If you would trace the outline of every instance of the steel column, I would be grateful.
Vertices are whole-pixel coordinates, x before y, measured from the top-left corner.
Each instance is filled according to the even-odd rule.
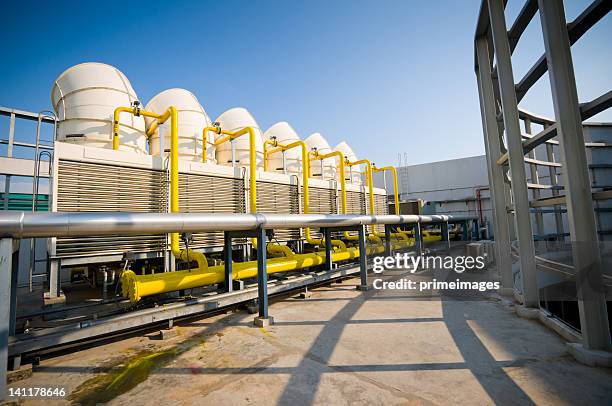
[[[267,266],[266,262],[267,240],[266,230],[260,227],[257,231],[257,265],[258,271],[257,275],[258,283],[258,297],[259,317],[263,319],[268,319],[268,307],[267,276]]]
[[[563,166],[567,213],[572,245],[573,264],[577,272],[576,280],[583,346],[588,349],[597,350],[611,350],[611,343],[602,273],[602,267],[592,198],[580,111],[571,52],[563,4],[561,0],[538,0],[547,61]]]
[[[224,272],[225,276],[224,283],[224,290],[227,292],[233,292],[233,272],[232,243],[231,232],[225,231],[224,234]]]
[[[49,286],[49,298],[56,298],[60,296],[61,288],[60,278],[61,264],[61,259],[53,259],[49,261],[49,278],[48,282]]]
[[[325,242],[325,250],[326,254],[325,269],[329,271],[331,271],[333,266],[332,255],[333,250],[332,248],[332,244],[331,233],[329,228],[325,228],[323,231]]]
[[[512,180],[511,184],[515,213],[514,217],[520,254],[520,264],[523,288],[524,306],[535,308],[539,307],[539,293],[537,283],[537,272],[535,258],[535,251],[530,218],[530,211],[523,149],[518,110],[506,24],[504,13],[504,0],[488,0],[490,20],[498,72],[498,79],[508,152],[510,169]]]
[[[446,244],[446,250],[450,252],[450,243],[449,226],[448,222],[444,222],[440,224],[441,232],[441,238]]]
[[[391,256],[391,225],[386,224],[384,225],[385,231],[385,255],[387,256]]]
[[[0,401],[6,400],[6,389],[8,362],[8,340],[11,321],[11,305],[10,301],[11,297],[11,285],[18,282],[12,280],[12,275],[13,240],[10,238],[4,238],[0,240],[0,278],[3,280],[0,284]]]
[[[360,278],[360,288],[363,290],[367,290],[368,286],[367,271],[367,266],[366,243],[366,235],[365,226],[361,225],[358,229],[359,250]]]
[[[478,81],[483,129],[491,199],[493,214],[495,248],[497,261],[497,268],[500,275],[502,288],[514,289],[514,280],[512,270],[512,265],[509,224],[504,179],[503,166],[497,165],[496,158],[502,154],[496,115],[493,83],[491,77],[491,70],[488,44],[486,38],[479,38],[476,43],[478,63],[477,77]]]
[[[420,223],[416,223],[415,222],[413,231],[414,233],[416,251],[418,256],[422,256],[423,252],[423,245],[422,232]]]

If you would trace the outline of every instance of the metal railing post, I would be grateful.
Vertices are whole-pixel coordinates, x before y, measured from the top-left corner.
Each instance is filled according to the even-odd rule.
[[[504,0],[488,0],[488,5],[491,29],[497,64],[499,86],[504,124],[506,135],[511,176],[512,180],[511,185],[515,214],[514,218],[518,240],[520,254],[520,266],[522,279],[524,303],[526,307],[539,308],[539,293],[538,289],[533,234],[531,227],[529,201],[521,132],[520,128],[517,101],[504,10]]]
[[[576,282],[583,346],[592,350],[611,350],[611,342],[609,325],[606,307],[605,288],[603,284],[601,259],[594,213],[582,124],[569,39],[562,0],[538,0],[547,61],[564,171],[564,182],[566,193],[566,207],[572,245],[573,264],[576,270]]]
[[[18,281],[12,281],[12,272],[13,240],[10,238],[2,238],[0,241],[0,274],[4,281],[0,285],[0,401],[6,400],[6,388],[8,364],[8,341],[11,322],[11,287]]]

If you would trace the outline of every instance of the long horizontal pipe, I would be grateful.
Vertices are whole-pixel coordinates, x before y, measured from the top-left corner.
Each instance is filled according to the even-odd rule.
[[[315,227],[337,227],[380,224],[401,224],[457,222],[475,219],[475,216],[458,216],[436,215],[429,216],[409,215],[379,215],[375,216],[363,215],[288,214],[259,214],[165,213],[145,213],[117,212],[111,213],[89,212],[36,213],[28,212],[6,211],[0,213],[0,238],[63,237],[77,237],[95,235],[121,235],[162,234],[179,232],[234,231],[247,231],[262,227],[268,229]]]

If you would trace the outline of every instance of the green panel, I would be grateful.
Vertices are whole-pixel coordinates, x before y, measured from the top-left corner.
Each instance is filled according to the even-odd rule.
[[[17,211],[32,211],[32,194],[18,193],[9,193],[8,198],[8,210]],[[39,194],[37,198],[37,211],[49,211],[49,199],[48,195]],[[4,193],[0,193],[0,208],[4,209],[4,203],[5,195]]]

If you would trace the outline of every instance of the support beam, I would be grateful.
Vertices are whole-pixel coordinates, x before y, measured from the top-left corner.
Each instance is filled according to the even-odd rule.
[[[488,45],[486,38],[479,38],[476,45],[478,62],[477,81],[478,82],[486,157],[493,214],[495,248],[496,254],[496,265],[500,276],[502,289],[514,289],[514,280],[512,270],[512,264],[510,238],[509,218],[507,207],[503,168],[495,163],[495,158],[501,154],[501,143],[498,135],[499,131],[496,118],[495,102]]]
[[[450,243],[449,226],[448,222],[442,222],[440,225],[441,234],[441,238],[444,243],[445,241],[445,249],[447,252],[450,251]]]
[[[391,240],[391,225],[387,224],[384,225],[385,229],[385,255],[387,256],[391,256],[391,245],[392,247]]]
[[[268,308],[267,275],[267,237],[265,229],[259,228],[257,231],[257,265],[258,271],[257,275],[258,283],[258,297],[259,319],[269,319]]]
[[[522,142],[510,51],[507,34],[503,0],[488,0],[491,28],[497,63],[500,94],[504,125],[509,156],[509,162],[512,181],[511,185],[514,201],[515,213],[514,217],[520,255],[520,265],[522,278],[524,303],[526,307],[535,308],[539,307],[539,294],[537,282],[534,241],[531,227],[528,192]]]
[[[233,292],[233,273],[232,242],[231,233],[225,230],[224,235],[224,272],[225,276],[224,283],[224,288],[225,292]]]
[[[423,254],[423,242],[422,231],[420,223],[415,223],[414,226],[415,248],[418,256],[422,256]]]
[[[329,271],[331,271],[333,266],[332,253],[333,252],[332,243],[331,233],[329,228],[325,228],[323,231],[325,242],[325,248],[326,256],[325,269]]]
[[[360,257],[359,255],[360,273],[360,283],[359,290],[368,290],[367,266],[366,243],[366,233],[365,226],[361,225],[358,230],[359,248]]]
[[[565,175],[566,203],[574,266],[577,272],[576,281],[583,345],[587,350],[611,350],[611,343],[600,257],[587,162],[581,118],[568,32],[562,0],[538,0],[539,8],[554,107],[560,141],[561,156]]]

